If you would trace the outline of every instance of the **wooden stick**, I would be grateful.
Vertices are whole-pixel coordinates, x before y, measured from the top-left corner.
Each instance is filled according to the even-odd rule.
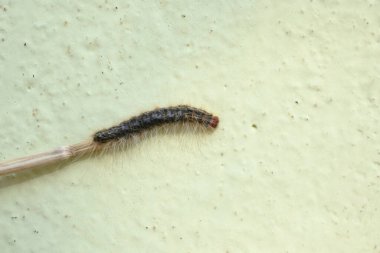
[[[0,176],[25,170],[30,169],[37,167],[56,163],[88,153],[95,151],[97,147],[92,141],[87,143],[81,143],[74,145],[70,146],[66,146],[60,147],[54,150],[38,154],[20,158],[14,159],[9,161],[1,162],[0,165]]]

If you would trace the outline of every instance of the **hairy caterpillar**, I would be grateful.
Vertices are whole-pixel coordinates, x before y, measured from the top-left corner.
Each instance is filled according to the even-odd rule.
[[[185,105],[162,108],[143,113],[119,124],[119,125],[103,130],[96,132],[92,141],[99,143],[104,143],[122,138],[127,138],[131,136],[160,125],[181,122],[193,122],[198,123],[206,127],[216,128],[219,122],[219,118],[203,110]]]

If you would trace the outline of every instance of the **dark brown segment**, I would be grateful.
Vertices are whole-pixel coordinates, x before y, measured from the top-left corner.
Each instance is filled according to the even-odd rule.
[[[218,117],[211,114],[203,110],[185,105],[181,105],[173,107],[161,108],[141,114],[121,123],[118,125],[95,133],[93,140],[99,143],[104,143],[122,138],[127,138],[135,134],[140,133],[151,128],[165,124],[179,122],[195,122],[208,127],[216,128],[219,121]]]

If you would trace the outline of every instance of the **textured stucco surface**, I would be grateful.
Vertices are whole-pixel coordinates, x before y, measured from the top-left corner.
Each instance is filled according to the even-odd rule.
[[[9,252],[293,252],[380,252],[380,140],[379,136],[380,102],[380,1],[372,1],[150,1],[20,1],[0,0],[0,139],[0,160],[46,151],[57,146],[78,143],[97,130],[154,107],[186,103],[204,108],[219,115],[221,120],[220,126],[211,136],[165,135],[150,139],[121,154],[96,159],[84,160],[62,167],[55,166],[22,174],[0,178],[0,252]]]

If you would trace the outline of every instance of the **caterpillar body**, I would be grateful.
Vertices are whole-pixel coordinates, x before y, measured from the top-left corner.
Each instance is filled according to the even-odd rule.
[[[93,137],[93,141],[97,143],[106,143],[112,141],[130,137],[134,135],[161,125],[180,122],[192,122],[200,124],[207,128],[216,128],[219,122],[219,118],[203,110],[193,107],[185,105],[181,105],[172,107],[160,108],[146,112],[141,114],[110,128],[96,132]]]

